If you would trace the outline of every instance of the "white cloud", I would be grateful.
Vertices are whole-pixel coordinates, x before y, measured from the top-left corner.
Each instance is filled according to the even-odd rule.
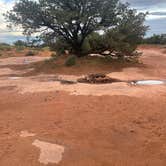
[[[12,30],[7,27],[7,23],[4,18],[3,14],[12,9],[13,5],[14,5],[14,1],[9,1],[9,2],[2,0],[0,0],[0,42],[3,42],[4,38],[5,40],[6,42],[6,40],[9,36],[11,36],[11,38],[14,38],[14,36],[18,37],[18,36],[22,37],[23,36],[21,32],[22,31],[20,31],[17,29],[12,29]],[[7,38],[5,39],[5,36]]]
[[[12,8],[13,4],[14,4],[12,0],[12,2],[6,2],[2,0],[0,0],[0,30],[3,31],[7,31],[6,24],[6,22],[5,22],[3,14],[5,13]]]
[[[149,14],[146,19],[151,28],[150,32],[157,33],[155,32],[161,33],[165,32],[165,27],[162,28],[161,27],[159,32],[157,31],[161,25],[160,24],[160,20],[166,20],[166,15],[162,14],[161,15],[157,14],[155,16],[154,12],[166,12],[166,0],[120,0],[124,2],[126,2],[127,1],[131,3],[131,6],[137,9],[142,12],[147,12],[147,11],[151,14]],[[11,30],[6,27],[7,23],[6,24],[5,20],[3,16],[3,13],[5,13],[11,9],[12,9],[13,5],[16,0],[8,0],[10,1],[4,0],[0,0],[0,42],[12,42],[15,40],[22,39],[24,38],[21,32],[21,29],[16,29]]]
[[[148,14],[150,15],[147,15],[146,19],[149,20],[163,19],[164,17],[166,20],[166,15],[154,15]]]

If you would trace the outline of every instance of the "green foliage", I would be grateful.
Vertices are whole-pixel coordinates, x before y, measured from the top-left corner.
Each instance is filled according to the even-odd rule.
[[[98,35],[100,34],[93,32],[95,33],[90,34],[85,41],[83,49],[84,53],[100,53],[106,50],[108,50],[111,52],[117,52],[116,55],[120,58],[125,56],[125,55],[129,56],[130,55],[134,52],[137,47],[137,46],[142,40],[148,27],[143,24],[145,19],[145,14],[141,13],[138,13],[134,10],[130,10],[126,9],[126,10],[119,21],[117,26],[105,31],[106,32],[102,35]]]
[[[81,54],[84,55],[85,55],[91,52],[92,50],[88,39],[84,40],[84,42],[81,48]]]
[[[41,50],[44,51],[49,51],[50,49],[48,46],[46,47],[42,47]]]
[[[143,40],[143,43],[148,44],[158,44],[165,45],[166,43],[166,34],[156,35],[155,33],[153,36],[146,38]]]
[[[105,44],[103,39],[103,35],[101,35],[98,33],[95,32],[93,33],[92,34],[88,36],[88,41],[91,49],[92,50],[90,51],[95,53],[96,52],[100,52],[105,50]]]
[[[24,34],[28,34],[29,35],[40,31],[40,38],[44,39],[48,39],[55,44],[55,36],[62,40],[56,42],[56,47],[59,52],[63,53],[66,48],[66,43],[68,48],[72,48],[71,50],[78,53],[82,52],[89,52],[89,49],[96,50],[100,49],[102,44],[98,38],[99,36],[93,34],[95,39],[92,42],[91,38],[88,44],[86,41],[89,35],[98,30],[107,29],[111,27],[116,27],[119,25],[126,29],[131,27],[134,32],[137,24],[143,25],[142,19],[136,23],[136,17],[140,17],[144,18],[144,14],[135,14],[133,10],[129,9],[128,5],[120,3],[120,0],[71,0],[56,0],[52,1],[48,0],[35,1],[31,0],[21,0],[17,3],[16,3],[12,10],[7,13],[6,16],[7,21],[14,25],[21,25],[24,30]],[[131,38],[126,40],[134,39],[134,36],[130,37]],[[132,27],[133,22],[135,26]],[[129,15],[131,19],[128,19]],[[129,21],[128,25],[126,21]],[[91,48],[88,46],[91,45]],[[138,27],[138,31],[140,30]]]
[[[57,55],[60,55],[65,53],[65,50],[69,50],[70,52],[71,48],[66,42],[66,41],[61,38],[58,38],[55,43],[54,42],[51,46],[50,44],[51,50],[56,51]]]
[[[26,42],[21,40],[18,40],[12,44],[14,44],[14,46],[19,47],[26,47],[27,45],[27,43]]]
[[[12,48],[9,44],[5,43],[0,43],[0,50],[3,51],[10,51]]]
[[[68,57],[65,63],[65,66],[69,67],[75,65],[76,63],[76,56],[72,55]]]
[[[145,19],[145,14],[141,13],[137,14],[138,13],[134,10],[128,10],[121,16],[123,16],[119,22],[119,24],[118,26],[107,31],[106,32],[104,39],[105,47],[112,51],[116,51],[119,52],[119,55],[131,55],[137,47],[138,44],[142,41],[146,31],[148,27],[143,24]]]
[[[81,49],[81,53],[85,55],[91,53],[99,53],[105,50],[105,46],[103,38],[103,35],[98,34],[100,33],[95,32],[91,34],[85,39]]]
[[[115,51],[120,53],[119,54],[125,55],[127,54],[131,54],[136,48],[136,47],[135,43],[131,43],[126,40],[126,35],[124,34],[122,34],[118,31],[114,29],[112,30],[107,31],[107,33],[105,35],[105,40],[106,48],[108,48],[111,52]]]
[[[45,45],[51,45],[53,49],[57,51],[58,54],[63,54],[65,50],[68,50],[78,54],[78,56],[86,54],[90,52],[99,52],[106,49],[114,49],[121,52],[128,54],[132,52],[145,34],[147,27],[143,25],[145,18],[145,14],[141,13],[137,13],[137,11],[129,8],[129,4],[123,4],[118,0],[52,0],[54,1],[46,0],[35,1],[31,0],[21,0],[14,4],[13,9],[6,14],[6,20],[15,26],[21,25],[24,31],[24,34],[29,35],[38,32],[39,38],[43,40],[48,43],[50,43]],[[94,33],[99,30],[105,30],[110,37],[101,36],[96,33]],[[113,30],[109,30],[112,26]],[[114,36],[108,34],[110,33]]]

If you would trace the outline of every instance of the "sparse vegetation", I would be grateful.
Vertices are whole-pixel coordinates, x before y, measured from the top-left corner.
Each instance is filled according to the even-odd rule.
[[[57,57],[57,55],[54,51],[51,55],[52,59],[53,58]]]
[[[166,45],[166,34],[157,35],[155,34],[152,36],[144,39],[143,42],[145,44],[155,44]]]
[[[20,46],[18,47],[14,47],[16,48],[16,52],[22,52],[24,49],[24,47]]]
[[[26,47],[27,45],[27,43],[26,42],[21,40],[18,40],[12,44],[14,44],[14,46],[19,47]]]
[[[74,66],[76,63],[76,56],[74,55],[70,55],[65,62],[65,66],[70,67],[70,66]]]
[[[30,50],[26,53],[26,56],[33,56],[37,54],[37,52]]]
[[[65,50],[67,50],[71,51],[71,46],[70,48],[69,44],[67,44],[65,40],[61,38],[57,38],[56,42],[50,45],[50,46],[52,50],[56,50],[58,56],[59,55],[66,53],[65,52]]]
[[[0,43],[0,50],[3,51],[10,51],[12,48],[12,46],[6,43]]]

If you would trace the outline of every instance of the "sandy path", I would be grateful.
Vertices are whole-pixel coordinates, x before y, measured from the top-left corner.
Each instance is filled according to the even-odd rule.
[[[17,77],[27,70],[20,70],[14,71],[9,65],[24,63],[24,58],[13,58],[11,59],[3,59],[0,64],[0,147],[0,166],[41,166],[46,165],[51,166],[57,164],[61,166],[110,166],[114,165],[119,166],[166,166],[166,98],[166,85],[148,86],[132,86],[126,83],[118,83],[103,85],[92,85],[84,84],[64,85],[51,79],[56,76],[48,75],[42,75],[26,77]],[[144,49],[144,55],[141,60],[148,66],[144,69],[136,68],[127,68],[120,72],[110,73],[113,77],[126,80],[139,79],[165,79],[165,71],[166,63],[163,62],[166,58],[159,50],[153,49]],[[77,76],[61,76],[62,78],[75,80]],[[17,73],[16,78],[10,76]],[[31,58],[32,61],[37,58]]]

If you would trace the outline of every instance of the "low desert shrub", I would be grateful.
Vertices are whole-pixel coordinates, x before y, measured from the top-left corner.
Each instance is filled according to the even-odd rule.
[[[89,54],[92,50],[88,39],[86,39],[83,44],[81,50],[81,54],[85,54],[83,55]]]
[[[104,51],[106,48],[105,49],[105,44],[103,39],[103,35],[101,35],[98,33],[95,32],[93,33],[92,34],[88,36],[88,40],[90,48],[91,48],[91,52],[95,53],[96,51],[96,53]]]
[[[18,40],[13,43],[15,45],[13,46],[20,47],[26,47],[27,45],[27,43],[26,42],[21,40]]]
[[[0,43],[0,50],[3,51],[10,51],[12,48],[9,44],[5,43]]]
[[[16,46],[16,52],[20,52],[24,50],[24,47],[22,46]]]
[[[74,66],[76,63],[76,56],[72,55],[70,56],[69,56],[65,62],[65,66],[70,67],[70,66]]]
[[[55,58],[57,55],[54,51],[51,55],[52,58]]]
[[[143,44],[157,44],[166,45],[166,34],[162,34],[160,35],[154,34],[153,36],[146,38],[143,40]]]
[[[26,56],[33,56],[37,54],[35,51],[30,50],[30,52],[29,50],[26,54]]]
[[[60,55],[65,53],[65,49],[66,50],[70,51],[71,49],[71,48],[63,39],[59,38],[58,38],[54,44],[51,44],[50,48],[52,51],[56,51],[57,55]]]

